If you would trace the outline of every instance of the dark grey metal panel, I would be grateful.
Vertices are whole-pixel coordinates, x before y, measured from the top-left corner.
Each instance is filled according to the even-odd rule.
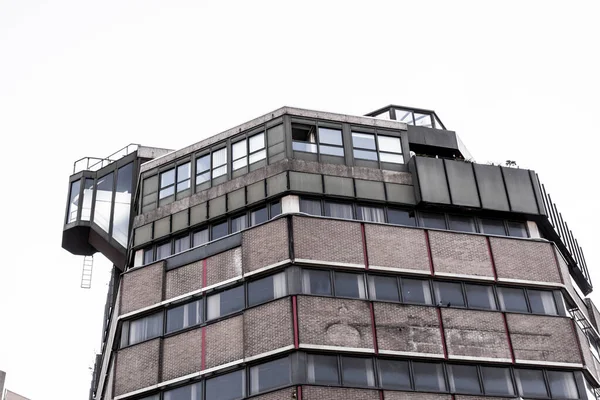
[[[504,211],[510,211],[508,200],[500,167],[491,165],[473,164],[476,180],[478,185],[482,208],[486,209]]]
[[[284,172],[277,175],[267,178],[267,195],[269,197],[287,190],[287,174],[288,173]]]
[[[472,164],[467,162],[462,161],[444,160],[450,193],[451,194],[452,204],[456,205],[481,208],[477,187],[473,170]]]
[[[360,159],[354,158],[354,165],[356,166],[372,168],[379,168],[378,162],[377,161],[373,161]]]
[[[380,168],[383,170],[402,171],[406,171],[406,168],[404,164],[391,163],[381,162]]]
[[[171,270],[178,267],[189,264],[194,262],[231,249],[237,247],[241,246],[242,240],[242,233],[237,233],[218,240],[182,253],[166,259],[166,271]]]
[[[343,157],[334,156],[321,154],[321,158],[320,162],[324,163],[335,164],[339,164],[344,165],[345,163],[345,158]]]
[[[458,142],[456,138],[456,133],[452,131],[446,131],[433,129],[420,126],[408,125],[408,137],[409,143],[425,145],[459,150],[458,149]]]
[[[326,194],[343,196],[350,197],[354,197],[354,191],[353,182],[352,178],[329,176],[324,176],[325,192]]]
[[[450,204],[451,202],[444,167],[443,160],[441,159],[422,157],[415,157],[416,172],[418,176],[418,182],[420,186],[421,201],[432,203]]]
[[[202,203],[197,205],[190,208],[190,224],[193,225],[206,221],[207,217],[207,203]]]
[[[385,193],[384,186],[383,182],[363,180],[355,179],[356,194],[357,198],[369,199],[385,201]]]
[[[172,215],[172,231],[175,232],[184,229],[188,227],[188,209],[181,211]]]
[[[318,155],[315,153],[309,153],[297,151],[293,151],[293,158],[308,161],[318,161]]]
[[[227,194],[228,204],[227,210],[232,211],[241,208],[245,206],[245,187],[240,189],[236,190]]]
[[[501,167],[503,174],[507,192],[509,197],[511,211],[516,212],[522,212],[532,214],[538,214],[539,212],[537,202],[534,193],[531,179],[529,174],[529,170],[505,167]]]
[[[316,193],[323,193],[322,183],[322,179],[320,174],[312,174],[296,172],[291,171],[289,176],[290,184],[290,189],[296,191]]]
[[[247,186],[247,203],[250,204],[261,200],[265,198],[265,182],[266,181],[262,180]]]
[[[255,162],[249,165],[249,171],[254,171],[264,167],[266,164],[266,159],[262,159],[262,160]]]
[[[170,216],[163,218],[154,222],[154,239],[159,238],[168,235],[170,232]]]
[[[544,198],[542,194],[541,188],[541,184],[539,181],[538,176],[533,170],[529,170],[529,174],[533,185],[534,192],[536,199],[539,213],[543,215],[548,215],[547,208],[546,210]]]
[[[152,223],[145,225],[135,229],[134,242],[135,246],[137,246],[151,241],[152,239]]]
[[[226,213],[226,196],[224,195],[213,199],[209,200],[208,205],[208,209],[210,219],[211,218],[222,215]]]
[[[415,205],[416,201],[414,187],[411,185],[405,185],[389,183],[386,183],[387,200],[390,202]]]

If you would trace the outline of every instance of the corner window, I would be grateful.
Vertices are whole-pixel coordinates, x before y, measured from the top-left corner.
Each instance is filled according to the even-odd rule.
[[[163,330],[163,312],[158,313],[131,321],[124,322],[122,330],[121,347],[134,344],[160,336]]]
[[[359,205],[357,208],[357,216],[359,220],[370,222],[374,222],[385,223],[385,216],[384,209],[380,207],[376,207],[364,206]]]
[[[281,272],[264,278],[249,282],[248,285],[248,306],[251,306],[262,303],[285,296],[287,292],[287,286],[285,272]]]
[[[398,283],[396,278],[392,277],[372,275],[373,276],[369,276],[369,294],[372,300],[377,300],[400,302],[398,287]]]
[[[508,221],[507,223],[509,236],[514,237],[518,237],[525,238],[529,237],[526,225],[524,222],[514,221]]]
[[[481,367],[482,377],[484,389],[486,395],[509,396],[514,396],[514,391],[510,371],[508,368],[487,367]]]
[[[240,231],[246,228],[246,214],[244,214],[239,216],[231,218],[231,233],[235,233]]]
[[[326,128],[319,127],[318,131],[319,137],[319,144],[320,153],[323,154],[338,156],[343,157],[344,153],[342,138],[342,131],[338,129]]]
[[[166,333],[169,333],[184,329],[201,323],[203,314],[203,304],[202,300],[192,302],[167,310],[167,322]]]
[[[474,284],[465,284],[465,288],[466,292],[468,307],[471,308],[491,310],[496,310],[496,302],[495,302],[493,290],[491,286]]]
[[[199,185],[210,180],[210,155],[206,155],[196,159],[196,185]]]
[[[364,283],[364,278],[363,274],[345,273],[339,272],[335,272],[335,279],[334,283],[335,287],[335,295],[339,297],[344,297],[364,299],[366,298],[366,295]]]
[[[528,308],[523,289],[513,288],[500,287],[498,290],[498,297],[501,309],[501,310],[505,311],[520,312],[528,312]]]
[[[387,213],[388,217],[388,223],[390,224],[412,226],[416,226],[416,221],[415,217],[414,212],[406,211],[407,210],[394,209],[390,208]]]
[[[267,221],[268,219],[268,214],[267,207],[264,207],[259,209],[255,210],[250,213],[250,226],[253,226]]]
[[[318,216],[322,215],[321,210],[321,202],[318,200],[316,200],[300,198],[300,212],[301,212],[312,215],[318,215]]]
[[[553,293],[551,291],[539,290],[527,289],[527,291],[532,313],[544,314],[549,315],[557,315],[557,310],[555,302]]]
[[[515,372],[516,381],[519,395],[523,397],[548,397],[545,383],[543,373],[541,370],[536,370],[516,369]]]
[[[481,390],[476,366],[468,365],[448,365],[448,370],[450,386],[453,393],[477,394],[481,394]]]
[[[175,170],[174,168],[160,174],[160,185],[159,200],[175,194]]]
[[[463,232],[476,232],[476,228],[474,218],[465,216],[453,215],[449,215],[449,229],[451,230]]]
[[[275,202],[270,204],[270,218],[273,218],[281,214],[282,213],[281,204],[278,200],[277,202]]]
[[[332,385],[339,385],[338,361],[336,356],[318,355],[309,354],[307,357],[307,377],[309,383]]]
[[[342,384],[345,386],[367,386],[371,387],[375,386],[374,372],[373,369],[373,360],[370,358],[362,358],[341,356],[342,372]]]
[[[164,392],[163,396],[164,400],[202,400],[202,382],[194,384],[185,386]],[[155,399],[158,400],[159,399],[159,395],[156,395]],[[149,399],[153,399],[152,397]]]
[[[425,280],[413,279],[406,279],[402,278],[401,281],[402,295],[403,301],[407,303],[424,304],[432,304],[430,287],[429,285],[429,281]]]
[[[302,286],[304,294],[325,295],[331,295],[331,282],[330,275],[329,271],[315,270],[302,270]]]
[[[437,304],[441,306],[450,307],[464,307],[465,305],[464,299],[462,291],[462,287],[460,283],[442,282],[434,282],[434,287],[436,298]]]
[[[275,360],[254,366],[250,368],[250,395],[256,394],[287,385],[291,383],[291,370],[289,357]]]
[[[292,129],[293,151],[299,151],[313,153],[317,153],[316,136],[316,126],[303,124],[292,123]]]
[[[550,385],[550,389],[552,398],[575,399],[579,397],[576,383],[572,372],[554,371],[548,371],[547,374]]]
[[[416,390],[427,391],[434,391],[438,392],[446,390],[446,386],[444,376],[442,364],[421,362],[413,362],[413,369],[415,388]]]
[[[239,370],[206,380],[206,399],[233,400],[242,399],[245,395],[245,370]]]
[[[214,179],[221,176],[227,174],[227,151],[226,147],[221,149],[213,152],[212,155],[212,178]]]
[[[421,218],[422,226],[426,228],[440,229],[445,230],[446,228],[446,222],[444,214],[432,213],[421,213]]]
[[[353,208],[351,204],[342,203],[326,201],[324,203],[324,215],[329,217],[345,219],[353,219]]]
[[[407,361],[387,360],[378,360],[379,370],[378,368],[380,381],[383,388],[390,389],[411,389],[410,379],[409,366]]]
[[[381,162],[393,163],[400,164],[404,163],[400,138],[387,136],[378,135],[377,137],[379,150],[379,157]]]
[[[239,286],[207,297],[207,320],[211,320],[242,310],[244,307],[244,286]]]

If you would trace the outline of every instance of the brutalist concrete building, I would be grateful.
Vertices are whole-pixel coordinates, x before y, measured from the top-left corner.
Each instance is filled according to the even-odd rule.
[[[487,398],[593,399],[600,384],[599,312],[585,296],[593,290],[582,250],[534,170],[475,163],[455,132],[447,129],[434,111],[389,106],[362,117],[284,107],[177,151],[130,145],[107,159],[79,159],[70,179],[62,246],[74,254],[89,257],[99,251],[115,264],[105,310],[102,352],[96,359],[90,399],[105,400],[353,399],[476,400]]]

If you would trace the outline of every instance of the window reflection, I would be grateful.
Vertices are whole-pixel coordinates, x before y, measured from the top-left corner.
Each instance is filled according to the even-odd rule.
[[[94,206],[94,215],[93,220],[95,224],[108,233],[109,229],[113,188],[114,174],[112,172],[98,179],[96,185],[96,196]]]

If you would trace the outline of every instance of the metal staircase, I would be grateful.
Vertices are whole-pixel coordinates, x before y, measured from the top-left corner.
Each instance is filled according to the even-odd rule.
[[[91,256],[84,256],[82,272],[81,281],[81,288],[86,289],[90,289],[92,280],[93,260],[93,255]]]

